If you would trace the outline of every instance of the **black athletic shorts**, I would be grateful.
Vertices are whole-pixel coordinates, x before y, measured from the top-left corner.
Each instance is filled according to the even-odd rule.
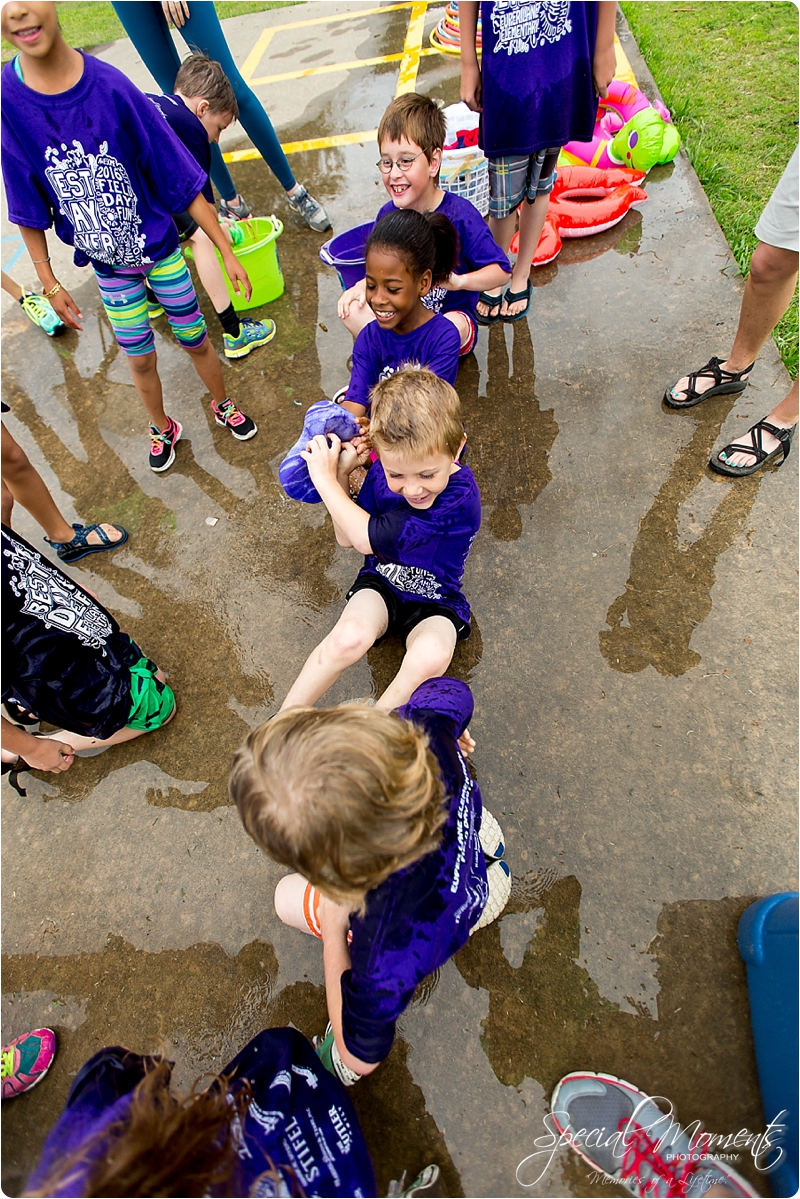
[[[405,645],[408,635],[418,624],[432,616],[442,616],[450,620],[455,628],[458,640],[466,639],[471,631],[469,624],[462,620],[451,607],[428,601],[407,601],[400,599],[391,587],[378,577],[371,575],[358,577],[347,594],[345,601],[349,601],[356,592],[367,589],[376,591],[385,601],[388,612],[388,626],[386,632],[373,644],[378,645],[388,636],[397,636]]]

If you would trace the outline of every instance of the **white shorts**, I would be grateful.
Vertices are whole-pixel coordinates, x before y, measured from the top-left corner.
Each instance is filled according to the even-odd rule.
[[[772,246],[796,252],[800,249],[800,214],[799,193],[800,189],[798,148],[796,148],[755,228],[755,235],[760,241]]]

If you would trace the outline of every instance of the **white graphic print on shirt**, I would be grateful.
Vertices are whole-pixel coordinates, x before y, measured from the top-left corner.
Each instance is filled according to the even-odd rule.
[[[392,563],[377,564],[376,570],[399,590],[419,596],[426,600],[439,601],[442,597],[439,582],[434,574],[421,568],[404,566]]]
[[[520,3],[516,0],[495,0],[492,12],[492,27],[495,37],[494,54],[505,52],[509,54],[526,53],[537,46],[560,41],[562,37],[573,30],[569,16],[570,0],[536,0],[526,3]]]
[[[21,612],[35,617],[47,626],[75,635],[87,646],[102,650],[105,657],[105,645],[113,629],[107,615],[84,594],[35,554],[19,543],[12,541],[15,550],[4,549],[12,570],[10,585],[15,596],[23,599]]]
[[[138,232],[142,220],[137,214],[138,202],[125,167],[114,157],[108,154],[108,142],[102,142],[97,155],[87,153],[80,141],[73,141],[71,151],[62,142],[61,149],[67,156],[60,159],[58,149],[51,146],[45,151],[45,158],[51,165],[45,169],[45,173],[57,196],[60,210],[74,227],[74,245],[91,259],[118,267],[135,266],[152,261],[143,252],[146,238]]]

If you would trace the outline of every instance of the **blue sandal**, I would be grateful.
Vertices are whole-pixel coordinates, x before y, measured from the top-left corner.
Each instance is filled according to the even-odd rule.
[[[128,532],[120,526],[115,525],[111,526],[123,535],[118,540],[112,541],[102,527],[98,524],[83,526],[79,524],[73,524],[75,535],[72,540],[66,543],[58,543],[46,537],[43,539],[56,550],[58,558],[64,563],[71,564],[90,554],[116,549],[124,544],[128,539]],[[95,531],[101,539],[100,544],[92,544],[88,543],[88,535]]]
[[[520,320],[527,316],[529,312],[532,292],[532,282],[529,278],[526,290],[519,292],[513,292],[509,289],[503,297],[506,303],[511,304],[521,301],[526,301],[525,307],[518,313],[511,315],[505,315],[501,313],[500,320],[506,323],[512,323]]]

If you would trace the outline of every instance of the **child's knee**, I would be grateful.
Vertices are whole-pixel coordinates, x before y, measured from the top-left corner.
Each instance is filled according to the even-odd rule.
[[[154,350],[143,354],[128,356],[128,364],[132,375],[139,376],[145,376],[153,373],[156,369],[156,354]]]
[[[274,894],[274,905],[276,914],[282,922],[293,927],[298,927],[298,914],[302,912],[302,898],[307,882],[299,874],[294,873],[285,876],[278,882]]]
[[[362,622],[354,619],[343,619],[334,628],[326,640],[331,653],[337,660],[345,660],[351,663],[357,661],[367,652],[374,642],[371,631],[364,628]]]

